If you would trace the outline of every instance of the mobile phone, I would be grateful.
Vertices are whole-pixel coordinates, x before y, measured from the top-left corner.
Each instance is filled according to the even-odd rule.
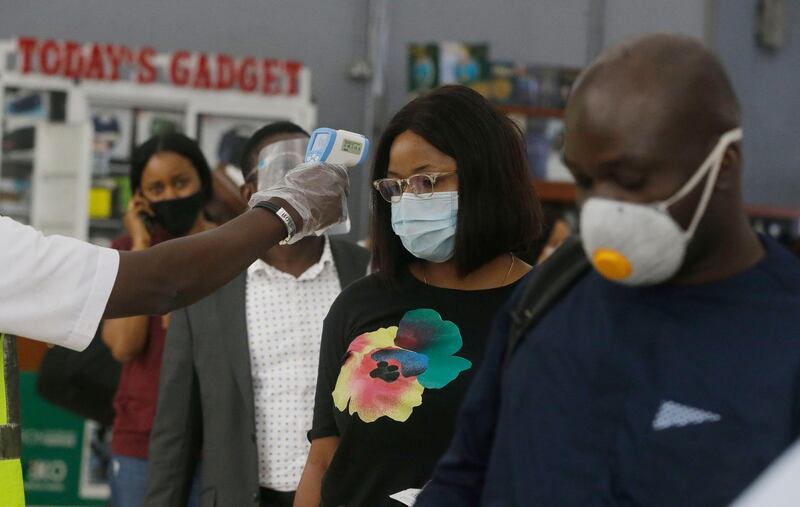
[[[152,234],[155,225],[154,218],[141,210],[138,215],[144,224],[148,232]]]

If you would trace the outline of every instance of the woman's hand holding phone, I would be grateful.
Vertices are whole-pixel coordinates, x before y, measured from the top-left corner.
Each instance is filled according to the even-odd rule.
[[[126,213],[123,219],[124,227],[132,239],[132,250],[142,250],[151,247],[151,224],[154,214],[145,198],[137,191],[130,199]]]

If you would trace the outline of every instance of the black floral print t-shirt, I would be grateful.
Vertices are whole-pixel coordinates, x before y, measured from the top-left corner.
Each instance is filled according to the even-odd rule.
[[[501,288],[473,291],[454,290],[427,286],[407,272],[396,286],[391,288],[376,275],[371,275],[346,288],[333,304],[324,324],[311,440],[333,435],[340,438],[339,446],[323,481],[321,506],[373,507],[402,505],[388,496],[410,488],[422,488],[428,480],[437,461],[446,449],[452,436],[457,412],[474,373],[480,364],[494,315],[521,281]]]

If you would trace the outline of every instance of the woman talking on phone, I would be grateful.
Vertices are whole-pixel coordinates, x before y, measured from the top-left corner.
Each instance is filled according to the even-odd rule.
[[[447,86],[412,101],[394,116],[378,144],[373,172],[372,233],[375,273],[347,287],[333,304],[324,323],[311,439],[312,443],[294,507],[326,506],[375,507],[400,505],[389,496],[409,488],[422,488],[451,438],[455,417],[472,375],[482,358],[492,317],[531,268],[515,255],[528,249],[539,233],[541,210],[530,185],[523,138],[515,125],[475,91],[461,86]]]
[[[210,230],[216,226],[205,218],[202,208],[212,197],[211,173],[208,164],[196,142],[181,134],[168,134],[151,138],[136,149],[132,157],[130,180],[133,194],[124,219],[127,234],[114,241],[112,247],[118,250],[141,251],[166,240]],[[151,315],[108,320],[103,325],[102,336],[115,358],[123,364],[119,386],[114,400],[115,416],[112,438],[112,455],[110,477],[113,505],[117,507],[141,507],[146,489],[148,443],[157,404],[158,382],[165,337],[170,315]],[[197,494],[194,490],[188,505],[197,505]]]

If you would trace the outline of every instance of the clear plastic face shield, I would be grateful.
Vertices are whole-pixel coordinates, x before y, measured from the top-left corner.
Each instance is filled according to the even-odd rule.
[[[259,153],[256,168],[258,172],[258,190],[262,191],[278,183],[288,172],[304,162],[308,143],[308,138],[297,138],[272,143],[264,147]]]

